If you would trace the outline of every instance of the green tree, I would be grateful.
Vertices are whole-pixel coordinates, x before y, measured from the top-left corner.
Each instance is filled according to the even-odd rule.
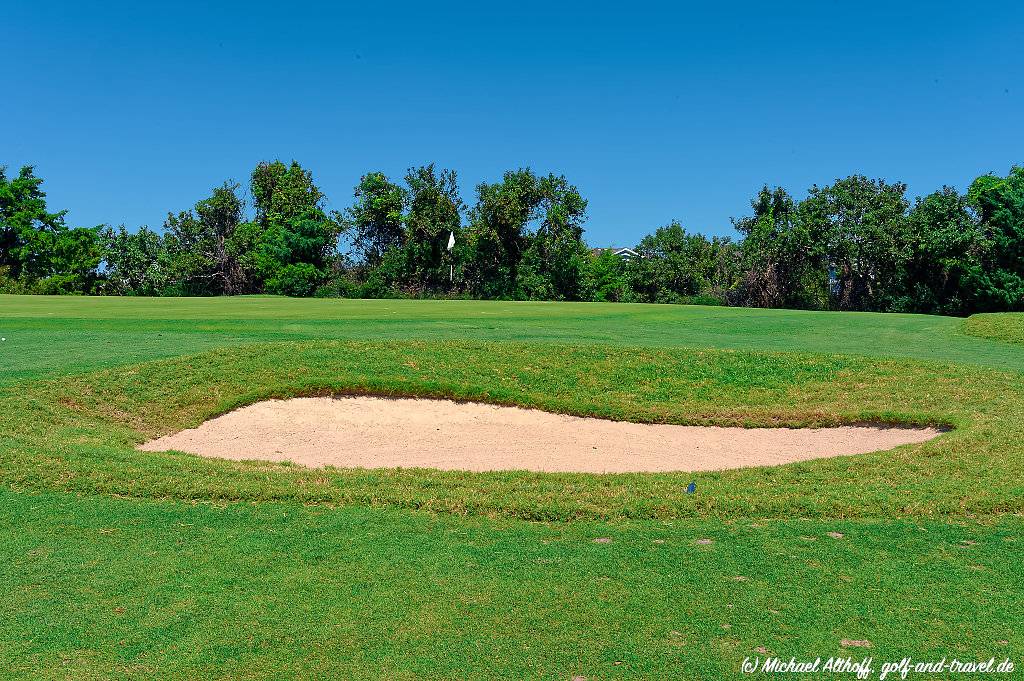
[[[408,212],[405,218],[405,267],[404,280],[419,292],[452,289],[448,265],[454,264],[447,251],[447,245],[450,234],[456,234],[456,244],[461,244],[462,213],[465,207],[458,193],[457,177],[455,171],[446,169],[435,171],[434,163],[409,170],[406,176]]]
[[[599,302],[625,302],[629,297],[629,292],[625,274],[625,260],[605,248],[599,252],[591,255],[588,261],[585,276],[584,288],[587,299]]]
[[[908,217],[908,235],[911,251],[903,277],[904,298],[896,307],[902,311],[950,314],[968,314],[976,307],[977,294],[972,279],[982,266],[981,260],[989,245],[979,225],[970,212],[966,197],[949,186],[917,200]]]
[[[284,224],[301,217],[322,212],[325,196],[316,185],[310,171],[305,170],[296,160],[287,165],[279,160],[259,162],[251,175],[251,191],[257,222],[264,225],[275,224]]]
[[[535,232],[526,236],[526,245],[517,276],[519,297],[550,300],[580,300],[584,295],[585,280],[589,257],[589,251],[582,239],[587,203],[576,187],[569,184],[565,177],[551,174],[537,180],[535,202],[531,217],[540,220]]]
[[[586,218],[587,203],[578,190],[562,176],[538,177],[529,168],[506,172],[501,182],[477,186],[477,203],[470,212],[467,238],[472,260],[468,268],[471,290],[484,298],[581,299],[589,253],[582,239],[582,226]]]
[[[825,261],[823,241],[810,233],[798,219],[797,204],[785,189],[765,186],[751,202],[754,215],[733,220],[734,227],[742,234],[742,277],[735,299],[741,304],[757,307],[822,309],[828,306],[828,271]]]
[[[406,193],[401,187],[393,183],[381,172],[371,172],[363,176],[355,189],[355,203],[349,211],[347,223],[352,233],[352,244],[356,259],[370,268],[378,266],[388,249],[399,249],[403,246],[405,234],[403,219],[407,200]]]
[[[640,257],[631,260],[626,266],[625,275],[630,288],[636,299],[643,302],[666,303],[686,302],[691,298],[699,296],[711,296],[719,287],[718,276],[720,272],[720,253],[726,242],[715,239],[709,239],[700,234],[689,234],[677,221],[673,222],[644,237],[635,249]]]
[[[101,238],[101,227],[87,228],[82,227],[61,230],[55,234],[49,248],[49,275],[41,281],[41,292],[46,294],[95,293],[100,287],[101,279],[99,267],[103,259],[103,250]]]
[[[117,295],[127,295],[150,296],[160,295],[166,288],[168,275],[164,266],[166,261],[162,236],[145,226],[134,232],[128,232],[123,225],[116,229],[107,227],[101,232],[100,239],[102,247],[105,278],[103,284],[104,292]]]
[[[238,184],[226,183],[214,189],[211,196],[195,204],[194,209],[169,215],[164,225],[165,238],[163,243],[166,261],[165,270],[169,285],[180,295],[231,295],[244,291],[244,275],[237,253],[229,245],[243,219],[243,203],[237,194]]]
[[[35,176],[33,166],[22,166],[17,177],[7,179],[5,166],[0,166],[0,268],[4,268],[11,278],[39,279],[52,273],[50,258],[54,242],[58,234],[66,229],[64,222],[66,211],[48,212],[46,204],[46,195],[41,187],[43,179]]]
[[[256,218],[251,222],[240,224],[226,245],[227,252],[237,261],[250,291],[288,295],[311,295],[329,277],[337,259],[338,238],[342,230],[342,221],[337,214],[327,214],[325,207],[326,197],[314,182],[312,174],[295,161],[287,166],[279,161],[258,163],[251,176],[251,190]]]
[[[102,257],[98,228],[68,228],[65,222],[66,211],[51,212],[47,209],[45,193],[42,189],[43,180],[35,175],[33,166],[23,166],[16,178],[7,178],[6,167],[0,166],[0,275],[20,284],[6,288],[47,293],[92,293],[100,278],[98,267]]]
[[[979,265],[970,273],[971,285],[976,289],[979,309],[989,311],[1024,310],[1024,167],[1013,166],[1005,178],[990,174],[979,177],[972,184],[967,193],[968,204],[975,211],[988,246]]]
[[[812,186],[807,198],[798,205],[799,221],[815,245],[824,245],[826,262],[829,269],[833,305],[842,310],[885,310],[892,306],[895,293],[902,289],[901,275],[912,255],[907,222],[908,202],[905,197],[906,186],[901,183],[888,184],[883,180],[872,180],[860,175],[854,175],[824,187]]]
[[[517,284],[524,285],[519,276],[519,268],[527,242],[527,224],[533,218],[540,199],[540,181],[529,168],[506,172],[501,182],[477,185],[477,202],[470,212],[467,238],[471,254],[471,261],[467,267],[469,283],[473,292],[482,297],[507,299],[514,296]]]

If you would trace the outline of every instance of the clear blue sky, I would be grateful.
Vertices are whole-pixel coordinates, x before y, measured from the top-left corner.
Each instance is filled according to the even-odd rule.
[[[587,239],[594,245],[626,245],[672,218],[706,234],[731,234],[730,217],[744,214],[761,184],[780,184],[801,195],[808,186],[857,172],[909,183],[911,194],[925,194],[947,183],[964,189],[975,175],[1024,163],[1024,7],[1020,3],[850,2],[617,3],[510,2],[216,3],[8,3],[0,20],[0,40],[5,52],[0,108],[0,165],[36,164],[54,207],[68,208],[72,225],[115,224],[160,226],[168,210],[184,210],[227,177],[244,182],[259,159],[296,159],[312,170],[336,209],[346,207],[360,175],[375,168],[397,178],[411,165],[432,161],[457,170],[467,200],[478,182],[497,180],[505,169],[523,166],[565,174],[590,200]]]

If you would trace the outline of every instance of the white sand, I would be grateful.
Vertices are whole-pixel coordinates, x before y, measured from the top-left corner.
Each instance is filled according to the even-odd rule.
[[[241,460],[289,461],[311,467],[381,468],[410,467],[478,471],[511,470],[608,473],[619,472],[702,471],[771,465],[890,449],[903,444],[924,442],[941,434],[937,429],[853,426],[813,429],[763,428],[755,429],[641,424],[553,414],[541,411],[443,400],[345,397],[274,400],[258,403],[205,422],[197,428],[163,437],[140,446],[145,451],[175,450],[204,456]]]

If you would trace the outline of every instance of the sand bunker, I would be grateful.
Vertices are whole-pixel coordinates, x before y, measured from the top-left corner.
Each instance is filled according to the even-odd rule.
[[[541,411],[443,400],[349,397],[341,398],[307,398],[261,402],[207,421],[198,427],[142,444],[144,451],[176,450],[205,456],[241,460],[289,461],[307,466],[380,468],[409,467],[478,471],[513,470],[608,473],[621,472],[700,471],[771,465],[890,449],[903,444],[924,442],[940,434],[938,429],[858,426],[814,429],[756,429],[639,424],[553,414]]]

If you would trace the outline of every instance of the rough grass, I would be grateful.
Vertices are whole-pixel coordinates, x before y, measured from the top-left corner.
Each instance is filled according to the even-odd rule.
[[[966,334],[988,339],[1019,345],[1024,345],[1024,313],[1001,313],[997,314],[982,314],[974,315],[965,320],[963,327]]]
[[[405,343],[309,342],[258,345],[142,364],[25,386],[0,402],[0,480],[11,488],[155,498],[273,501],[389,506],[466,514],[502,515],[534,520],[617,518],[888,517],[1003,513],[1024,511],[1024,396],[1020,375],[971,368],[810,354],[545,346],[504,343],[409,342]],[[866,422],[949,425],[954,430],[930,442],[886,452],[805,462],[781,467],[695,474],[543,474],[523,472],[471,473],[418,470],[314,470],[282,464],[220,461],[182,454],[138,453],[133,447],[148,438],[194,426],[232,408],[271,397],[346,393],[447,397],[544,408],[551,411],[645,422],[753,426],[821,426]],[[690,480],[697,480],[698,495],[681,494]]]

